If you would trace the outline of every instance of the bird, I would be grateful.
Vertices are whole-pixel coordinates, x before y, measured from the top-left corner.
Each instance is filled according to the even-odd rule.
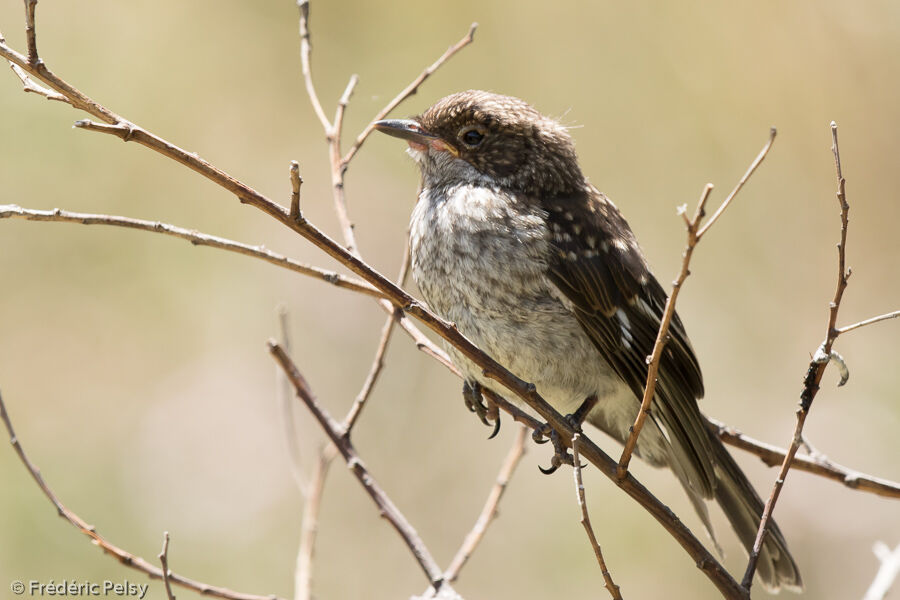
[[[414,118],[380,120],[375,129],[404,140],[422,176],[418,197],[410,219],[409,238],[412,275],[427,305],[519,378],[530,383],[560,413],[576,414],[579,407],[589,409],[584,420],[624,444],[641,405],[648,368],[646,358],[652,351],[668,296],[652,273],[635,236],[619,209],[584,176],[568,129],[519,98],[470,89],[447,96]],[[759,495],[717,436],[710,431],[697,403],[705,392],[699,363],[680,317],[675,314],[662,355],[650,415],[638,438],[635,454],[654,467],[668,467],[678,479],[715,544],[706,501],[715,499],[747,551],[753,547],[763,507]],[[801,576],[778,525],[772,523],[759,557],[757,576],[768,591],[802,590]],[[485,387],[506,398],[509,393],[454,347],[446,345],[454,364],[463,374],[465,403],[485,420],[479,392]]]

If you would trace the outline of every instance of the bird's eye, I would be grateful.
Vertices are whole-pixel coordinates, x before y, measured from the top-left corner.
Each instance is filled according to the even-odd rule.
[[[459,136],[460,140],[469,148],[473,148],[479,145],[485,137],[485,134],[481,128],[473,126],[467,127],[461,130]]]

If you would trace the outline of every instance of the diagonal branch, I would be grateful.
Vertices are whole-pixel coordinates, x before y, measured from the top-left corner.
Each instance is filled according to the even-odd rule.
[[[433,64],[428,67],[378,113],[359,135],[347,153],[341,160],[341,168],[344,170],[366,140],[374,130],[376,122],[383,119],[408,98],[416,93],[421,85],[439,68],[457,53],[474,41],[474,34],[478,24],[472,23],[466,35],[455,44],[449,47]]]
[[[0,394],[0,417],[8,432],[11,444],[25,467],[43,493],[54,506],[59,515],[80,531],[106,553],[111,555],[124,565],[144,573],[153,579],[163,579],[163,570],[139,556],[134,555],[109,542],[96,531],[95,527],[86,523],[83,519],[63,505],[45,481],[39,470],[29,459],[16,435],[4,402]],[[237,592],[226,588],[214,586],[184,577],[175,573],[169,572],[168,577],[169,581],[202,594],[230,600],[282,600],[272,595],[264,596]]]
[[[498,514],[497,508],[512,475],[525,452],[525,444],[528,428],[520,425],[515,439],[502,465],[486,502],[476,522],[444,573],[444,578],[451,583],[456,580],[461,570],[484,537],[488,527]]]
[[[838,335],[843,334],[856,329],[883,321],[900,317],[900,310],[898,310],[867,319],[847,326],[836,329],[835,333]]]
[[[801,470],[840,482],[848,488],[871,493],[884,497],[900,498],[900,483],[871,476],[848,468],[828,460],[821,455],[813,456],[795,455],[791,469]],[[723,442],[758,456],[769,467],[781,465],[786,457],[787,450],[756,440],[729,426],[714,419],[707,417],[709,427]]]
[[[774,141],[777,129],[772,128],[767,142],[735,187],[704,226],[699,226],[705,215],[705,205],[713,188],[712,184],[707,184],[702,193],[693,218],[687,219],[684,206],[680,211],[687,227],[687,244],[685,249],[680,273],[673,283],[673,289],[666,302],[659,329],[652,352],[648,359],[648,372],[640,410],[631,429],[618,464],[618,477],[623,478],[627,472],[629,463],[641,430],[650,410],[655,391],[662,352],[668,338],[668,329],[675,312],[675,304],[682,285],[691,272],[689,268],[694,249],[704,235],[725,210],[766,156]]]
[[[346,430],[320,406],[308,383],[290,358],[276,341],[270,340],[269,345],[270,352],[293,384],[298,398],[303,401],[342,456],[349,467],[378,507],[382,516],[388,520],[404,541],[434,588],[439,589],[444,580],[440,569],[416,531],[382,489],[366,468],[346,434]]]
[[[224,238],[164,223],[111,215],[73,212],[59,209],[46,210],[28,209],[13,205],[0,205],[0,219],[4,218],[73,223],[88,225],[103,225],[127,228],[161,234],[186,240],[196,246],[206,246],[216,248],[262,260],[269,263],[331,284],[338,287],[379,298],[384,298],[375,288],[363,281],[341,275],[335,272],[304,264],[280,254],[271,251],[260,245],[252,246]]]
[[[587,508],[578,448],[578,444],[581,434],[576,434],[573,438],[572,443],[573,465],[577,502],[581,510],[581,522],[594,552],[604,580],[606,588],[614,600],[623,600],[619,586],[615,584],[605,562],[602,552],[591,524]]]
[[[811,405],[819,389],[819,385],[832,353],[832,346],[837,337],[836,322],[843,295],[848,283],[850,272],[846,267],[846,254],[845,250],[847,235],[849,207],[845,197],[845,180],[842,175],[836,123],[832,121],[831,128],[837,183],[837,197],[840,209],[841,224],[838,254],[837,284],[833,300],[829,304],[829,312],[825,339],[811,361],[804,380],[800,406],[797,411],[797,420],[791,442],[769,497],[766,502],[753,547],[741,585],[749,592],[757,565],[761,548],[769,529],[772,514],[797,451],[802,441],[802,431]]]

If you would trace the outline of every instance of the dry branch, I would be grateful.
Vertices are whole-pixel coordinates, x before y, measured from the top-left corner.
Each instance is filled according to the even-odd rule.
[[[811,405],[819,389],[819,384],[832,354],[832,346],[837,337],[836,322],[841,302],[851,272],[846,267],[846,245],[849,209],[845,196],[845,182],[841,167],[836,124],[832,122],[831,127],[835,165],[837,178],[837,197],[840,208],[841,227],[838,254],[837,284],[833,300],[829,304],[829,311],[825,339],[815,354],[809,365],[801,394],[800,406],[796,412],[797,420],[790,445],[763,511],[756,539],[750,554],[746,570],[741,585],[749,592],[757,565],[762,545],[768,532],[772,514],[797,451],[802,442],[802,431]]]
[[[168,567],[168,549],[170,538],[169,533],[165,531],[163,544],[161,552],[158,556],[161,565],[163,576],[163,581],[166,594],[168,600],[176,600],[174,593],[172,591],[170,583],[170,571]]]
[[[44,479],[39,470],[29,459],[16,435],[1,394],[0,397],[0,416],[9,434],[10,442],[21,461],[43,493],[54,506],[58,514],[91,540],[93,544],[114,557],[125,566],[144,573],[152,578],[163,579],[164,575],[162,569],[142,558],[126,551],[108,541],[98,533],[95,528],[65,506],[54,493]],[[272,595],[265,596],[241,593],[222,587],[207,584],[170,572],[168,576],[169,581],[202,594],[230,600],[282,600]]]
[[[270,352],[293,384],[298,398],[306,405],[330,440],[335,445],[347,464],[379,509],[381,515],[389,521],[404,541],[434,588],[439,589],[443,581],[443,576],[437,564],[416,531],[369,473],[346,434],[346,430],[321,407],[306,380],[289,357],[277,342],[272,339],[269,343]]]
[[[883,497],[900,498],[900,483],[874,477],[848,468],[833,462],[820,455],[811,456],[795,455],[791,469],[804,471],[837,481],[852,489],[872,493]],[[732,446],[746,451],[757,456],[769,467],[782,465],[788,450],[751,438],[738,430],[714,419],[707,417],[710,429],[724,442]]]
[[[525,452],[525,444],[528,428],[520,426],[515,439],[501,466],[499,473],[482,510],[472,529],[468,534],[448,567],[444,573],[445,580],[452,583],[456,580],[461,570],[473,553],[484,536],[490,524],[497,516],[499,503],[516,468]]]
[[[383,298],[382,294],[366,282],[339,274],[335,272],[304,264],[267,249],[263,245],[252,246],[224,238],[156,221],[150,221],[114,215],[81,213],[58,209],[46,210],[27,209],[16,205],[0,205],[0,218],[21,219],[33,221],[45,221],[121,227],[162,234],[186,240],[196,246],[207,246],[259,259],[279,267],[327,282],[335,286],[378,298]]]
[[[640,410],[630,431],[618,464],[618,477],[623,478],[627,472],[629,463],[643,425],[649,413],[657,382],[657,376],[663,350],[668,338],[668,329],[675,311],[675,304],[682,285],[691,272],[689,268],[694,249],[705,234],[724,212],[734,198],[765,158],[775,139],[777,129],[773,127],[770,131],[769,139],[732,191],[704,226],[699,226],[705,215],[705,205],[713,188],[712,184],[707,184],[702,193],[693,217],[688,219],[683,208],[681,212],[687,228],[687,242],[679,275],[673,283],[673,289],[666,302],[658,333],[651,354],[648,358],[648,371]]]
[[[581,511],[581,522],[585,530],[601,571],[605,583],[605,587],[614,600],[623,600],[619,586],[615,584],[609,571],[592,527],[587,507],[578,449],[578,444],[581,434],[576,434],[572,440],[573,468],[576,490],[577,503]]]

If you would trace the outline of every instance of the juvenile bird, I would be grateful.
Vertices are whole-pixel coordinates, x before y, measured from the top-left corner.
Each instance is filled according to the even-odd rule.
[[[378,130],[406,140],[423,178],[409,227],[413,276],[430,307],[517,376],[536,385],[537,391],[561,413],[573,413],[589,398],[598,398],[585,420],[623,443],[638,412],[647,374],[646,357],[651,354],[667,295],[650,270],[631,229],[614,204],[584,177],[568,130],[519,99],[481,91],[467,91],[445,97],[414,119],[379,121]],[[709,431],[696,401],[704,395],[700,367],[680,319],[675,315],[662,356],[651,414],[640,434],[635,453],[653,466],[672,469],[711,536],[712,530],[705,500],[716,499],[745,547],[752,548],[763,507],[760,498],[719,439]],[[802,588],[801,577],[780,530],[774,523],[762,548],[757,574],[769,590]],[[482,370],[453,348],[447,348],[455,364],[464,373],[467,404],[477,409],[480,385],[505,396],[505,388],[482,375]]]

